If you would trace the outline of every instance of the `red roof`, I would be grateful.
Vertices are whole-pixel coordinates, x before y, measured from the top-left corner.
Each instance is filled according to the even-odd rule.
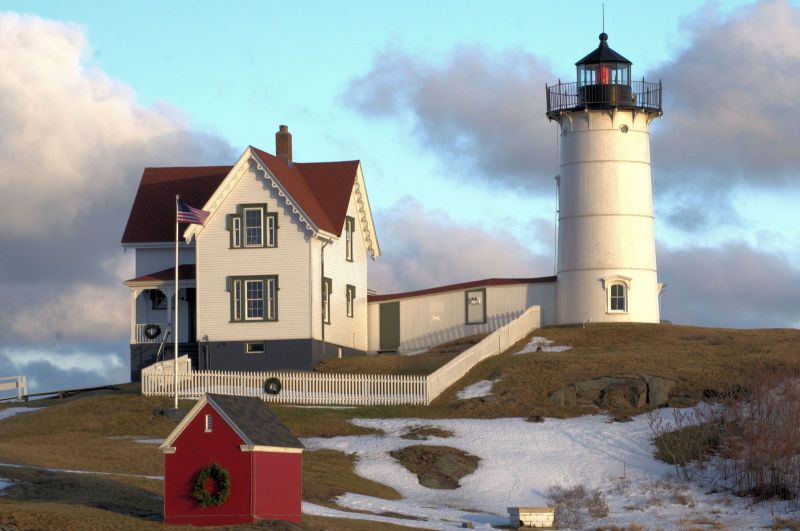
[[[377,302],[407,298],[424,295],[454,291],[458,291],[473,288],[488,286],[496,286],[520,284],[545,283],[549,283],[556,282],[557,276],[547,276],[549,277],[525,278],[492,278],[455,284],[448,285],[421,290],[391,294],[371,295],[368,296],[368,302]]]
[[[290,166],[280,158],[253,147],[253,151],[268,167],[270,171],[280,182],[289,194],[310,218],[318,228],[332,234],[340,235],[343,229],[348,205],[355,179],[359,161],[324,162],[318,163],[295,163]]]
[[[175,277],[175,268],[172,267],[153,273],[146,274],[126,281],[124,282],[137,282],[160,281],[174,281]],[[184,280],[195,279],[195,264],[183,264],[179,266],[179,280]]]
[[[145,168],[129,217],[122,239],[122,243],[138,243],[175,241],[175,195],[180,194],[182,199],[189,205],[200,208],[204,205],[228,174],[232,166],[210,166],[208,167],[179,167]],[[188,225],[181,223],[179,232],[181,236]]]
[[[201,208],[213,194],[230,171],[232,166],[201,167],[145,168],[122,240],[122,244],[174,241],[174,197],[177,193],[191,206]],[[295,163],[289,166],[283,160],[251,146],[253,151],[274,175],[296,203],[319,229],[339,236],[343,229],[347,208],[356,176],[359,161],[308,163]],[[186,230],[186,225],[181,224],[180,235]]]

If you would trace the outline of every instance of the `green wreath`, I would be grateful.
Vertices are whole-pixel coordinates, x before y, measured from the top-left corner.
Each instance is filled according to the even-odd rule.
[[[146,338],[150,339],[154,339],[158,337],[162,332],[161,327],[157,324],[149,324],[144,327],[144,334]]]
[[[281,392],[282,388],[282,384],[278,378],[272,377],[267,379],[264,383],[263,388],[265,393],[273,395],[277,395]]]
[[[230,496],[231,490],[231,484],[230,475],[227,470],[217,463],[210,463],[200,472],[195,480],[192,495],[203,507],[218,506],[224,504]],[[217,488],[216,492],[212,494],[206,490],[205,485],[210,477],[216,482]]]

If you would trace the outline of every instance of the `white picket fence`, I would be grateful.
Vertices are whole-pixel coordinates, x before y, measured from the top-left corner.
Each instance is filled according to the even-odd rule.
[[[206,393],[259,397],[267,402],[316,405],[428,405],[445,390],[462,378],[476,365],[487,358],[501,353],[540,326],[540,308],[535,306],[528,309],[516,319],[500,328],[469,349],[459,355],[430,375],[354,374],[298,371],[243,372],[233,371],[192,371],[186,356],[180,357],[178,367],[178,395],[185,398],[198,398]],[[146,396],[175,396],[175,383],[172,362],[163,362],[146,368],[142,372],[142,394]],[[265,380],[276,377],[283,386],[279,394],[265,394],[263,387]]]
[[[0,393],[7,391],[11,391],[16,393],[16,399],[20,401],[27,398],[28,393],[26,376],[14,376],[12,377],[0,377]],[[10,396],[0,396],[0,399],[6,399],[11,398]]]

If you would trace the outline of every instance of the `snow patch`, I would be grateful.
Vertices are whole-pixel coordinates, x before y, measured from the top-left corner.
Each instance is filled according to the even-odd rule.
[[[537,352],[562,352],[571,349],[573,346],[563,345],[555,345],[553,340],[538,336],[535,336],[518,352],[514,355],[519,355]]]
[[[0,411],[0,420],[6,419],[22,413],[27,413],[36,411],[43,408],[21,407],[11,407],[1,410]]]
[[[358,455],[354,471],[360,476],[391,486],[401,494],[402,499],[393,501],[349,493],[337,498],[337,503],[346,509],[396,513],[427,520],[397,524],[436,529],[456,529],[465,519],[484,526],[508,525],[507,506],[547,505],[547,488],[556,484],[565,487],[582,485],[588,489],[599,489],[606,496],[610,510],[608,518],[592,522],[592,526],[641,524],[648,528],[682,527],[706,517],[733,528],[770,526],[775,515],[788,511],[788,504],[753,504],[750,500],[726,494],[707,494],[714,481],[686,483],[673,479],[674,467],[653,458],[652,434],[645,414],[625,423],[610,422],[606,416],[597,415],[568,419],[547,419],[542,423],[533,423],[520,419],[353,419],[353,425],[382,430],[386,434],[303,439],[307,450],[330,449]],[[453,432],[446,444],[480,457],[481,461],[476,472],[459,480],[461,487],[453,490],[435,490],[421,486],[415,476],[388,454],[419,442],[400,438],[413,426],[429,426]],[[670,419],[674,410],[665,408],[654,413]],[[362,518],[356,514],[345,513],[347,518]]]
[[[0,496],[4,495],[3,494],[2,491],[12,485],[12,481],[9,480],[4,478],[0,477]]]
[[[460,400],[482,397],[490,395],[493,385],[500,380],[482,380],[468,386],[458,392],[456,397]]]

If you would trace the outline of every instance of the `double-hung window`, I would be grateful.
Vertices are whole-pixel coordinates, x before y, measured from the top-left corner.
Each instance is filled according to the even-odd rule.
[[[238,204],[236,213],[228,215],[227,228],[230,232],[230,248],[277,247],[278,233],[278,217],[277,212],[268,212],[266,204]]]
[[[245,247],[258,247],[263,246],[263,208],[257,207],[259,208],[243,208],[245,232]]]
[[[268,321],[277,320],[278,316],[277,298],[278,284],[278,276],[261,276],[257,277],[231,277],[231,321]]]
[[[347,215],[345,223],[345,233],[346,255],[346,260],[353,262],[353,243],[355,227],[355,219]]]
[[[354,317],[354,306],[355,302],[356,290],[355,286],[351,285],[346,285],[346,299],[347,317]]]
[[[332,283],[332,279],[328,278],[323,278],[322,295],[323,317],[323,321],[327,324],[331,324],[331,305]]]
[[[264,280],[245,280],[245,316],[246,320],[264,319]]]

